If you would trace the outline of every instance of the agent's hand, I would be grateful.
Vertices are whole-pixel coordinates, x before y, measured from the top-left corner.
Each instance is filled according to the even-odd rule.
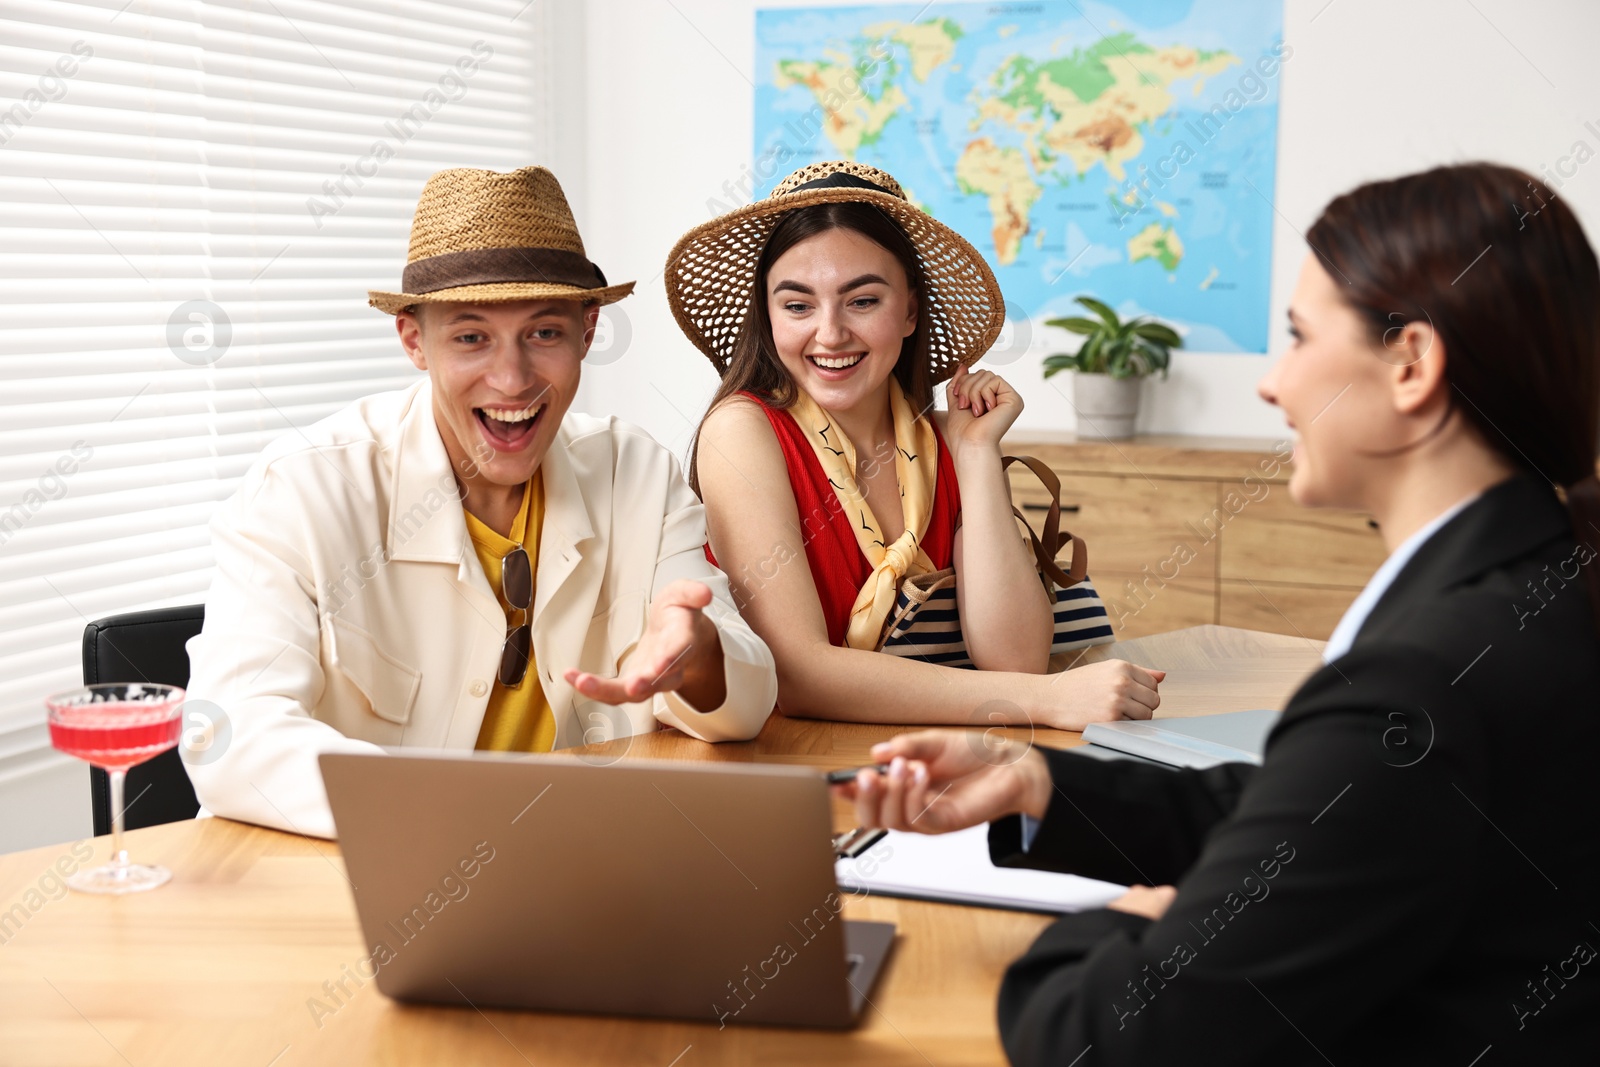
[[[989,447],[997,450],[1003,436],[1023,410],[1023,402],[1019,394],[1002,378],[990,371],[969,372],[965,365],[960,365],[947,385],[947,412],[945,431],[952,450],[957,451],[966,446]]]
[[[1038,725],[1080,732],[1088,723],[1133,719],[1149,719],[1160,703],[1158,685],[1166,676],[1166,671],[1143,668],[1122,660],[1104,660],[1055,674],[1039,676],[1041,699]]]
[[[1110,909],[1140,916],[1153,920],[1159,920],[1167,911],[1177,894],[1175,887],[1168,885],[1154,886],[1131,886],[1124,895],[1106,905]]]
[[[701,610],[711,603],[712,591],[703,583],[683,578],[666,586],[651,604],[647,628],[627,662],[626,672],[611,680],[570,668],[562,677],[585,697],[607,704],[635,703],[658,693],[675,691],[693,706],[704,711],[714,710],[726,700],[726,689],[723,658],[717,627]]]
[[[1004,739],[997,745],[981,732],[945,729],[901,735],[872,747],[872,758],[891,767],[886,776],[869,769],[859,772],[854,781],[833,787],[838,796],[855,801],[858,822],[863,826],[936,834],[959,830],[1021,811],[1042,818],[1053,789],[1044,757],[1023,743]]]

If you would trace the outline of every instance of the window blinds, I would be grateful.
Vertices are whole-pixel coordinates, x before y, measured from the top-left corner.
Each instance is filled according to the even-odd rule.
[[[43,696],[80,682],[79,642],[86,621],[123,611],[202,600],[210,580],[209,519],[265,444],[372,392],[405,386],[418,374],[401,353],[389,318],[366,306],[365,290],[397,285],[416,198],[427,175],[452,165],[511,169],[536,159],[535,11],[523,0],[107,0],[92,4],[34,1],[0,4],[0,786],[61,765],[44,732]]]

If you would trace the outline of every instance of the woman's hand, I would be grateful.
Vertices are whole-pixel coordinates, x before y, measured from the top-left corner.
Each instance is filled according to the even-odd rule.
[[[1131,885],[1124,895],[1110,902],[1105,907],[1153,920],[1159,920],[1166,912],[1175,898],[1177,892],[1174,886],[1166,885],[1153,887]]]
[[[1040,717],[1037,725],[1080,732],[1088,723],[1133,719],[1149,719],[1160,703],[1158,685],[1166,676],[1166,671],[1141,668],[1124,660],[1105,660],[1038,678],[1040,689],[1036,690]]]
[[[967,446],[988,447],[997,451],[1001,440],[1023,410],[1023,400],[1006,381],[990,371],[969,372],[964,364],[959,366],[947,386],[947,411],[945,433],[953,453]]]
[[[833,787],[838,795],[854,801],[859,825],[934,834],[959,830],[1021,811],[1042,819],[1053,788],[1044,758],[1026,744],[976,731],[928,730],[896,737],[872,747],[872,758],[891,767],[885,776],[866,768],[852,782]]]

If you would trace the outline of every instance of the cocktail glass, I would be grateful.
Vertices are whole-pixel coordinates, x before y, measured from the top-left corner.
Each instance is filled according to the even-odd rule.
[[[127,770],[179,744],[185,690],[174,686],[143,683],[94,684],[49,697],[46,702],[52,746],[106,771],[110,781],[110,804],[113,816],[112,858],[110,864],[77,872],[66,880],[71,889],[89,893],[122,894],[154,889],[171,879],[171,871],[159,866],[130,864],[122,843],[124,824],[124,784]]]

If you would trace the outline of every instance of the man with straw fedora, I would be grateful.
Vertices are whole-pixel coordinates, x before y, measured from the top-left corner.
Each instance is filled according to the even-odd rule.
[[[754,738],[775,703],[776,679],[771,654],[733,607],[726,577],[706,561],[703,509],[668,452],[641,430],[617,421],[569,412],[601,306],[630,294],[633,282],[612,285],[588,258],[560,185],[547,169],[529,166],[511,173],[456,168],[432,176],[421,193],[400,292],[370,292],[370,305],[395,316],[401,347],[427,378],[402,391],[374,395],[268,447],[212,523],[217,569],[202,634],[191,641],[190,702],[214,704],[217,743],[187,759],[197,796],[211,813],[327,838],[335,833],[317,765],[318,753],[394,746],[529,752],[568,747],[670,726],[707,742]]]

